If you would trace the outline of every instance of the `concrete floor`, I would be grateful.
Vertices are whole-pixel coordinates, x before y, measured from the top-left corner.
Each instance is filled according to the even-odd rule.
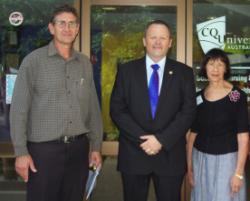
[[[116,170],[116,162],[117,162],[115,158],[106,158],[104,162],[102,170],[98,178],[97,184],[89,201],[122,201],[122,189],[120,175]],[[25,188],[24,183],[20,182],[11,181],[7,182],[1,181],[2,180],[0,177],[0,201],[25,201],[26,197]],[[151,185],[148,201],[155,201],[154,191]],[[250,161],[248,161],[246,168],[247,172],[246,176],[249,183],[250,181]],[[248,186],[248,201],[250,201],[250,189]]]
[[[116,170],[116,162],[117,162],[116,158],[111,158],[109,157],[104,160],[104,164],[103,165],[102,170],[97,180],[97,184],[89,200],[90,201],[122,201],[122,189],[120,175]],[[1,183],[0,181],[0,201],[25,201],[26,197],[25,188],[25,186],[23,182],[19,182],[11,181],[7,182],[2,181]],[[149,196],[149,200],[147,201],[154,201],[154,195],[152,187]]]
[[[0,177],[0,201],[25,201],[26,197],[25,185],[23,182],[10,180],[11,181],[3,181],[2,177],[1,179]]]
[[[96,187],[93,192],[93,194],[90,200],[91,201],[122,201],[122,187],[121,180],[119,172],[116,171],[116,166],[117,160],[114,158],[106,158],[101,172],[97,181],[97,183]],[[148,201],[155,201],[154,191],[152,185],[149,193],[149,197]]]

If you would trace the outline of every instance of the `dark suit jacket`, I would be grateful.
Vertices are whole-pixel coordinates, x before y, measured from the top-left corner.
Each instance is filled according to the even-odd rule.
[[[159,175],[174,176],[184,174],[186,170],[186,152],[185,148],[186,142],[185,135],[189,128],[194,118],[196,105],[195,100],[195,91],[193,73],[192,69],[183,64],[167,58],[163,78],[155,119],[152,119],[148,91],[146,70],[145,57],[144,58],[130,62],[120,66],[118,70],[111,98],[111,116],[120,131],[119,140],[118,169],[122,172],[130,174],[148,174],[153,172]],[[159,141],[163,146],[162,150],[157,155],[149,156],[140,148],[141,141],[139,137],[146,134],[154,134]]]

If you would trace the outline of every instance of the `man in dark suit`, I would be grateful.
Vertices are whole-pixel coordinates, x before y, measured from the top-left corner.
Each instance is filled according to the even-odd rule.
[[[181,186],[186,169],[185,136],[193,120],[195,113],[195,91],[193,73],[192,69],[186,65],[170,59],[166,56],[172,43],[170,28],[164,21],[158,20],[149,23],[146,28],[143,41],[146,51],[146,56],[141,59],[132,61],[119,67],[111,98],[111,116],[120,131],[119,142],[118,169],[121,173],[122,177],[125,201],[146,201],[147,199],[150,179],[152,178],[155,188],[157,201],[180,201],[180,194]]]

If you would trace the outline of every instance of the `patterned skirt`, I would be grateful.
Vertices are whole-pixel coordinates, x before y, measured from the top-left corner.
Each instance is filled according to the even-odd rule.
[[[194,148],[193,151],[193,169],[194,179],[195,185],[191,192],[191,201],[246,201],[246,186],[245,181],[239,192],[232,197],[230,195],[231,188],[230,187],[230,181],[235,171],[237,160],[237,152],[229,153],[228,154],[216,155],[208,154],[201,152]]]

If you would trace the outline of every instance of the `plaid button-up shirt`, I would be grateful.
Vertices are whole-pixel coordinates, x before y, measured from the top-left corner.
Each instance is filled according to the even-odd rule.
[[[84,133],[88,134],[92,150],[99,150],[101,145],[103,131],[102,130],[102,122],[93,79],[92,67],[87,57],[73,50],[70,59],[66,60],[61,57],[57,51],[52,40],[49,45],[38,49],[34,51],[24,58],[19,70],[15,85],[12,101],[10,115],[11,135],[16,155],[23,155],[28,153],[26,145],[27,141],[36,142],[41,142],[54,140],[66,135],[68,136],[77,135]]]

